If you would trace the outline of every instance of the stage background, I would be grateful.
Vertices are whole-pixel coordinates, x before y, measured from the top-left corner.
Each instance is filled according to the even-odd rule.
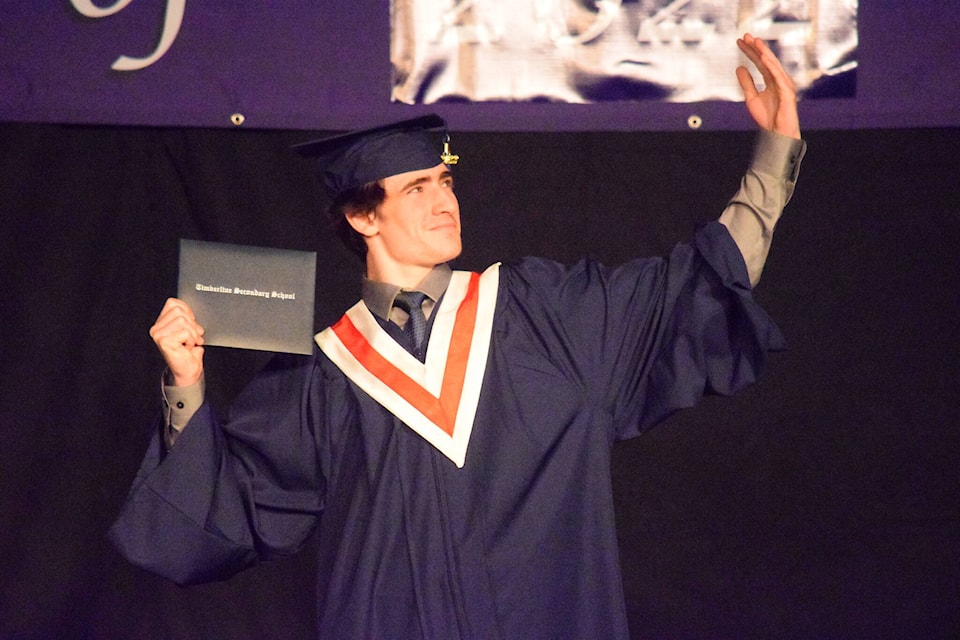
[[[616,446],[613,477],[630,625],[636,638],[948,638],[960,631],[960,550],[957,327],[960,314],[960,191],[956,183],[960,129],[812,132],[797,193],[781,225],[757,296],[785,331],[792,348],[775,356],[761,382],[733,399],[711,398],[644,436]],[[250,570],[226,582],[184,589],[126,564],[104,538],[146,447],[148,422],[158,408],[161,362],[146,332],[167,296],[174,294],[179,237],[318,251],[317,326],[335,319],[358,295],[358,264],[322,230],[320,190],[311,168],[286,148],[310,136],[307,132],[0,124],[0,207],[3,287],[0,392],[0,638],[308,638],[312,632],[314,603],[311,553]],[[753,133],[468,133],[455,136],[466,249],[458,266],[474,268],[531,253],[568,262],[589,254],[614,264],[635,255],[663,253],[721,210],[749,159]],[[222,407],[265,360],[262,353],[210,347],[207,356],[211,398]]]
[[[185,238],[318,251],[317,326],[337,318],[359,295],[358,265],[322,228],[323,199],[312,169],[287,149],[323,131],[373,124],[437,109],[454,130],[466,243],[460,266],[469,269],[531,253],[569,262],[588,254],[613,264],[637,255],[662,254],[720,212],[748,161],[753,137],[742,104],[633,102],[592,105],[443,104],[427,107],[390,104],[387,2],[326,3],[295,0],[271,9],[216,0],[186,3],[182,27],[164,57],[133,75],[108,70],[118,54],[146,55],[158,44],[168,0],[136,0],[111,18],[82,18],[69,1],[0,2],[0,638],[310,638],[313,630],[314,586],[311,552],[210,585],[183,589],[124,563],[104,539],[145,450],[162,364],[146,331],[176,286],[177,240]],[[960,71],[953,3],[880,0],[860,7],[857,96],[850,99],[802,101],[801,118],[810,147],[795,197],[780,227],[757,297],[779,322],[791,344],[757,385],[732,399],[709,399],[644,436],[616,446],[613,473],[628,613],[635,638],[950,638],[960,635],[960,423],[957,330],[960,323],[960,158]],[[207,352],[211,400],[223,407],[266,360],[263,353],[211,348]],[[685,130],[693,111],[704,119],[700,131]]]

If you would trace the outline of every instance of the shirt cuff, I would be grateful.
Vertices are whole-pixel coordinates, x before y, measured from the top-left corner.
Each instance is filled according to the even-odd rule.
[[[205,377],[202,373],[200,378],[196,383],[186,386],[179,386],[169,385],[164,382],[162,386],[162,394],[167,410],[167,424],[178,432],[182,430],[203,403],[205,398]]]
[[[807,146],[805,141],[769,131],[761,131],[756,141],[751,167],[756,172],[770,175],[788,182],[795,183],[798,176],[801,162],[806,150]]]

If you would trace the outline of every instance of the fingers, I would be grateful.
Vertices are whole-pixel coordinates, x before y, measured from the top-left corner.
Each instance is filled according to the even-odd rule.
[[[771,87],[775,84],[774,79],[763,58],[763,53],[769,50],[761,40],[746,33],[743,38],[737,40],[738,47],[754,65],[761,75],[766,86]],[[737,72],[738,80],[744,91],[745,98],[749,99],[758,93],[755,84],[749,71],[746,67],[738,67]],[[744,82],[746,77],[750,78],[749,83]]]
[[[151,337],[160,351],[174,380],[174,384],[181,386],[192,384],[198,380],[203,370],[203,360],[204,328],[198,324],[191,308],[181,300],[173,298],[167,300],[156,321],[149,331]]]
[[[743,91],[745,100],[749,101],[758,95],[758,90],[752,76],[746,67],[740,66],[736,70],[737,79]]]
[[[763,44],[761,40],[748,33],[741,38],[737,40],[738,47],[751,61],[758,69],[762,67],[761,56],[758,46]]]
[[[174,298],[170,298],[166,302],[156,321],[150,330],[150,334],[154,341],[161,349],[179,346],[193,347],[203,344],[204,328],[198,324],[191,308],[181,300]]]
[[[778,91],[785,92],[791,94],[795,92],[793,80],[783,67],[778,58],[764,41],[748,33],[742,38],[737,40],[737,44],[740,49],[754,65],[760,73],[767,87],[776,87]],[[737,73],[741,86],[744,85],[739,68]]]

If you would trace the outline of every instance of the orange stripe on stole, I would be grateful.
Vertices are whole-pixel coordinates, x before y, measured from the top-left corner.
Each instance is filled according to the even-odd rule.
[[[458,310],[450,344],[439,398],[435,397],[396,366],[377,352],[346,315],[331,327],[345,347],[363,367],[403,398],[443,431],[452,436],[455,426],[457,413],[465,380],[465,374],[476,321],[479,296],[479,274],[471,273],[467,292]]]

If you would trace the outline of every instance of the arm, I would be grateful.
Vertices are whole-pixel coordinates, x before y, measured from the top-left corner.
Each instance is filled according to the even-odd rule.
[[[170,298],[166,302],[149,333],[165,360],[168,370],[164,380],[163,395],[166,406],[164,435],[167,447],[172,446],[178,435],[203,402],[205,393],[203,369],[203,327],[198,324],[191,308],[180,299]]]
[[[183,584],[223,579],[261,560],[287,556],[299,549],[315,526],[324,507],[325,475],[317,460],[318,444],[314,437],[324,420],[325,384],[312,358],[279,354],[258,374],[232,404],[229,421],[222,421],[208,401],[202,404],[171,450],[165,451],[159,433],[155,432],[121,512],[111,528],[110,539],[130,562]]]
[[[751,166],[741,183],[740,189],[730,202],[719,220],[730,232],[743,256],[749,272],[751,285],[757,285],[770,247],[774,229],[783,209],[792,195],[806,145],[800,138],[796,93],[793,82],[769,47],[761,40],[747,34],[737,44],[761,73],[765,86],[762,92],[758,90],[748,69],[742,66],[737,69],[738,80],[743,90],[747,110],[762,131]]]
[[[771,244],[774,230],[785,206],[792,196],[806,145],[801,141],[771,132],[760,132],[750,167],[742,179],[739,190],[728,203],[718,221],[726,227],[738,246],[748,270],[751,286],[755,286],[759,281]]]

